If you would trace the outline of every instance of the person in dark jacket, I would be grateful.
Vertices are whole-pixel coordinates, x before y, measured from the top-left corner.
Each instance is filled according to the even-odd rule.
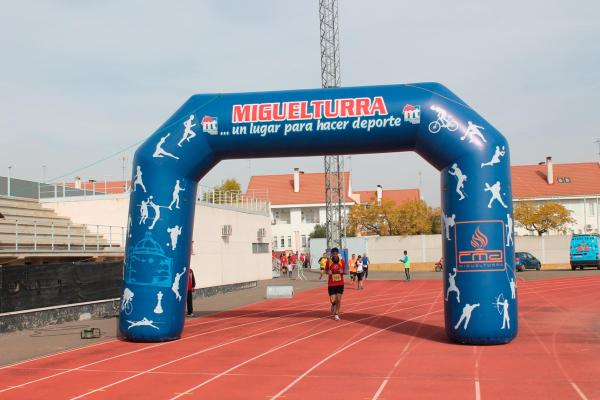
[[[196,284],[194,274],[192,269],[191,266],[188,270],[187,294],[187,316],[193,316],[193,292]]]

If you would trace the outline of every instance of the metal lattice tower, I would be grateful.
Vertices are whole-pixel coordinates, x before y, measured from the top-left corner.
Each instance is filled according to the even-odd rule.
[[[335,155],[333,156],[325,156],[324,160],[325,178],[326,216],[326,228],[327,248],[337,247],[343,249],[343,239],[345,235],[345,226],[343,210],[345,195],[345,185],[343,173],[343,156]],[[340,68],[339,44],[338,9],[338,0],[319,0],[320,32],[321,64],[321,76],[323,88],[339,87],[341,83]]]

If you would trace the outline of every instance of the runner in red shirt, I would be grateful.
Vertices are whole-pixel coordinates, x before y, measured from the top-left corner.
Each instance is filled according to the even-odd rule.
[[[332,317],[336,320],[340,320],[339,313],[341,305],[341,301],[344,290],[344,278],[343,278],[346,268],[344,260],[339,257],[339,250],[336,248],[332,248],[331,253],[331,259],[327,260],[325,271],[328,276],[328,293],[330,297]]]

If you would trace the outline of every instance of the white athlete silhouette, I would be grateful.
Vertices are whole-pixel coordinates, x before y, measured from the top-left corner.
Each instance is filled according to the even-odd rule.
[[[516,283],[514,280],[514,278],[511,278],[510,283],[509,281],[511,292],[511,298],[514,299],[516,298]]]
[[[503,201],[500,194],[501,190],[501,185],[500,181],[497,181],[494,185],[491,186],[487,183],[485,183],[485,189],[484,189],[487,193],[487,191],[491,192],[492,196],[489,202],[487,208],[491,208],[494,200],[498,201],[504,208],[508,208],[506,204]]]
[[[501,329],[505,329],[506,328],[510,329],[510,322],[508,310],[509,306],[508,300],[506,299],[502,300],[501,302],[498,298],[495,303],[497,307],[502,306],[503,308],[503,321]]]
[[[144,192],[146,193],[146,189],[142,179],[142,174],[141,167],[138,165],[136,168],[136,174],[134,178],[133,186],[133,190],[135,193],[138,184],[139,185],[140,185]]]
[[[155,151],[153,154],[153,158],[162,158],[166,156],[179,160],[179,157],[176,156],[166,151],[162,148],[162,146],[166,140],[170,135],[170,133],[166,134],[168,135],[162,137],[159,141],[156,146]]]
[[[161,305],[163,295],[162,291],[159,291],[157,294],[157,304],[153,311],[154,311],[155,314],[162,314],[163,312],[162,303]]]
[[[171,245],[172,250],[175,250],[177,246],[178,237],[181,233],[182,232],[182,228],[177,225],[176,224],[173,228],[169,227],[168,226],[167,231],[170,235]]]
[[[142,200],[140,207],[140,213],[141,215],[139,223],[140,225],[145,223],[148,217],[148,206],[149,200]]]
[[[132,236],[132,232],[131,234],[132,228],[132,219],[130,215],[128,218],[128,237],[131,238]]]
[[[500,157],[504,157],[506,153],[505,148],[503,145],[501,149],[499,146],[496,146],[495,152],[490,161],[485,163],[481,163],[481,169],[485,166],[492,166],[501,162]]]
[[[152,323],[155,321],[149,320],[145,317],[142,320],[138,321],[127,321],[130,325],[128,326],[128,330],[132,328],[132,327],[149,326],[158,330],[159,328]]]
[[[155,215],[152,223],[148,229],[152,230],[157,222],[160,218],[160,210],[161,206],[158,205],[153,202],[153,196],[150,196],[148,200],[147,199],[147,204],[151,207],[155,213]]]
[[[454,163],[451,168],[448,172],[449,174],[454,176],[457,178],[457,182],[456,191],[460,196],[459,200],[463,200],[465,197],[465,195],[463,191],[464,187],[464,182],[467,181],[467,175],[463,174],[463,173],[456,163]]]
[[[442,213],[442,222],[445,230],[445,234],[446,240],[450,240],[450,228],[454,226],[455,224],[455,219],[456,215],[452,213],[452,216],[448,216],[444,213],[443,215]]]
[[[183,141],[189,142],[192,138],[196,137],[196,134],[191,128],[197,125],[192,123],[192,122],[194,118],[194,115],[190,115],[188,119],[183,123],[184,127],[185,127],[183,135],[181,139],[178,143],[177,146],[179,147],[183,147],[181,145]]]
[[[132,310],[132,301],[134,296],[134,292],[132,292],[129,288],[125,288],[123,293],[121,305],[121,311],[124,311],[126,315],[130,314]]]
[[[464,330],[467,330],[468,324],[470,320],[471,316],[472,313],[474,309],[480,306],[480,305],[481,304],[477,303],[472,305],[471,304],[467,304],[463,307],[462,314],[458,322],[454,327],[455,330],[458,330],[460,325],[464,319],[465,322],[464,325]]]
[[[446,110],[437,106],[433,105],[429,108],[437,113],[437,121],[432,121],[429,125],[429,131],[432,133],[438,133],[442,128],[446,128],[450,131],[454,131],[458,129],[458,124],[452,117],[447,114]]]
[[[507,242],[506,246],[508,247],[512,245],[513,243],[513,229],[514,223],[512,218],[510,214],[507,214],[507,222],[506,226],[507,234]]]
[[[468,121],[468,126],[464,134],[460,139],[461,141],[466,139],[468,137],[469,139],[469,143],[473,143],[475,140],[474,141],[474,136],[476,136],[485,143],[487,143],[483,135],[479,130],[480,129],[486,129],[481,126],[479,126],[474,124],[470,121]]]
[[[180,278],[184,275],[186,271],[184,267],[181,273],[176,273],[175,277],[171,288],[174,293],[177,300],[181,301],[182,298],[179,292]]]
[[[176,209],[179,209],[179,192],[184,191],[186,190],[180,186],[180,181],[176,179],[176,183],[172,194],[172,200],[168,207],[170,211],[172,208],[173,204],[175,204]]]
[[[452,292],[456,292],[457,302],[460,303],[460,291],[456,284],[455,280],[457,273],[457,269],[453,267],[453,274],[451,273],[448,274],[449,285],[447,290],[446,297],[445,301],[448,301],[449,295]],[[466,325],[465,328],[466,330]]]

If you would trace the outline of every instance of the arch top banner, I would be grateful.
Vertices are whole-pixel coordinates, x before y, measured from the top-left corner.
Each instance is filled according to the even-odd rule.
[[[174,339],[180,336],[183,325],[185,287],[189,265],[197,182],[218,162],[225,159],[303,156],[415,151],[441,172],[443,238],[446,330],[452,340],[468,343],[503,343],[511,340],[517,333],[517,310],[512,241],[512,202],[508,145],[504,137],[470,107],[445,87],[436,83],[227,94],[194,95],[137,150],[134,162],[133,190],[131,194],[129,228],[126,252],[124,287],[120,327],[121,334],[128,339],[153,341]]]

